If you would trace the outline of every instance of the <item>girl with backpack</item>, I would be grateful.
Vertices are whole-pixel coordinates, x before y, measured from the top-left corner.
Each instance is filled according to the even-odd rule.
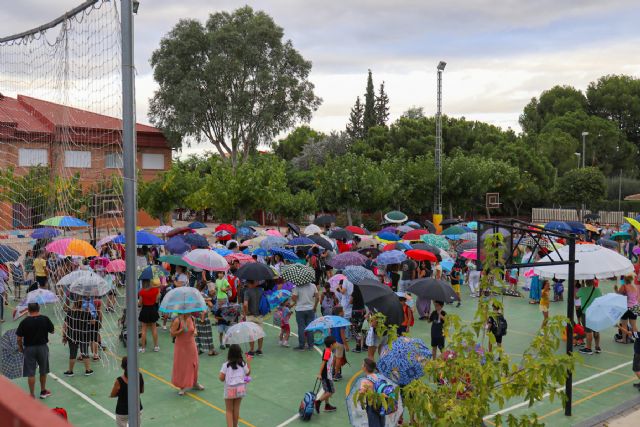
[[[366,376],[360,383],[359,393],[364,393],[368,391],[379,392],[380,388],[389,388],[387,387],[380,387],[381,383],[384,382],[376,373],[377,367],[376,362],[366,357],[363,361],[362,368]],[[367,403],[365,408],[369,427],[384,427],[385,425],[386,412],[383,407],[375,408]],[[388,398],[393,396],[384,396]]]
[[[226,413],[227,427],[237,427],[239,422],[240,406],[242,399],[246,394],[246,385],[250,380],[250,364],[251,356],[248,356],[246,362],[244,361],[241,347],[237,344],[232,344],[229,349],[227,360],[222,366],[219,376],[220,381],[224,383],[224,394]]]

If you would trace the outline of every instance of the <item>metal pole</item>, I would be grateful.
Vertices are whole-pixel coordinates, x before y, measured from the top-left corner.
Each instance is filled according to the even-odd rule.
[[[618,207],[618,211],[621,211],[621,198],[622,190],[621,192],[622,182],[622,169],[620,169],[619,182],[619,190]]]
[[[437,172],[437,178],[434,210],[437,214],[442,215],[442,191],[441,187],[442,181],[442,158],[441,160],[442,152],[442,120],[441,116],[442,112],[442,70],[438,68],[437,75],[437,101],[436,124],[436,139],[435,160],[435,164]]]
[[[582,135],[582,157],[581,155],[582,161],[582,168],[586,167],[585,166],[585,160],[586,148],[585,150],[586,144],[586,136],[584,132]]]
[[[573,351],[573,326],[571,322],[574,320],[575,276],[575,235],[572,234],[569,240],[569,250],[568,281],[567,316],[569,320],[566,327],[566,334],[567,338],[566,343],[566,351],[568,355],[571,355]],[[572,412],[572,372],[568,370],[567,374],[565,388],[566,399],[565,406],[565,416],[571,416]]]
[[[123,149],[124,191],[124,209],[126,252],[126,272],[127,348],[128,364],[127,368],[128,386],[128,410],[130,427],[139,427],[139,412],[140,414],[138,359],[137,291],[136,272],[136,215],[137,211],[136,196],[136,152],[134,102],[135,104],[133,50],[133,11],[132,0],[121,0],[122,69],[123,117],[123,129],[122,133]]]

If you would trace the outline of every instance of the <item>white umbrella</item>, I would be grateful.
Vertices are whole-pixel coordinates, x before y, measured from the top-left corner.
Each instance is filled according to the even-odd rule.
[[[113,285],[108,283],[103,277],[95,273],[88,271],[84,271],[85,275],[77,275],[77,278],[70,283],[69,287],[69,291],[74,294],[83,296],[98,297],[105,295],[113,289]]]
[[[310,225],[306,227],[303,231],[303,233],[307,235],[319,234],[323,231],[318,226],[314,224],[310,224]]]
[[[156,234],[163,234],[163,235],[168,233],[174,229],[173,227],[167,225],[163,225],[155,228],[152,232]]]
[[[228,329],[223,338],[223,342],[225,345],[232,344],[240,344],[255,341],[261,338],[264,338],[265,334],[262,328],[254,322],[246,321],[247,322],[242,322],[232,326]]]
[[[27,293],[25,302],[26,304],[33,303],[37,303],[41,305],[54,303],[58,302],[58,297],[51,291],[44,289],[37,289]]]
[[[613,326],[617,325],[621,317],[627,310],[627,300],[626,296],[610,293],[603,296],[596,298],[588,307],[585,314],[587,327],[595,331],[599,332]]]
[[[210,271],[226,271],[230,268],[228,262],[219,254],[209,249],[195,249],[183,256],[183,260],[189,264],[200,269]]]
[[[91,280],[91,276],[96,276],[101,277],[90,270],[76,270],[67,274],[60,279],[57,283],[57,285],[62,286],[68,287],[75,282],[81,280]]]
[[[197,289],[190,287],[179,287],[171,290],[166,294],[161,303],[159,310],[164,313],[176,313],[180,314],[200,312],[207,310],[207,305],[201,293]]]
[[[580,244],[575,247],[575,258],[577,262],[575,265],[575,279],[580,280],[595,279],[593,278],[604,279],[625,275],[634,272],[633,265],[630,260],[614,251],[601,246],[590,244]],[[545,266],[534,267],[534,273],[542,277],[549,278],[568,279],[568,273],[569,269],[567,264],[563,265]],[[560,261],[569,259],[569,245],[564,247],[540,259],[539,262]]]

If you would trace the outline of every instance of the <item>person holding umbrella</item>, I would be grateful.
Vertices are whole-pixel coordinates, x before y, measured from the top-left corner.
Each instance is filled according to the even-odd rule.
[[[255,280],[249,280],[243,294],[243,300],[242,304],[243,310],[243,314],[246,320],[255,323],[261,328],[263,327],[263,317],[260,313],[260,301],[265,290],[258,286],[258,282]],[[258,349],[254,352],[255,341],[250,341],[250,350],[248,353],[249,356],[259,355],[263,354],[262,347],[263,349],[263,338],[258,338]]]
[[[85,375],[88,376],[95,372],[91,369],[88,354],[89,324],[91,320],[91,313],[82,309],[82,299],[76,299],[73,304],[67,312],[63,326],[62,331],[63,338],[62,339],[63,344],[68,344],[69,348],[69,369],[63,374],[68,377],[72,377],[74,374],[73,370],[79,353],[85,366]]]
[[[198,381],[199,360],[195,338],[196,333],[195,324],[190,313],[180,313],[178,317],[171,323],[170,333],[175,339],[173,368],[171,384],[179,388],[178,395],[183,396],[188,388],[192,388],[196,390],[204,390],[204,387]]]
[[[433,359],[436,360],[438,348],[441,352],[445,346],[444,327],[446,312],[443,310],[444,302],[440,301],[435,301],[435,310],[430,315],[428,320],[431,324],[431,342]]]
[[[138,292],[139,301],[138,305],[142,307],[138,318],[142,325],[141,330],[141,340],[139,352],[144,353],[146,349],[147,330],[151,329],[154,345],[153,352],[159,352],[158,340],[157,321],[159,320],[158,307],[158,303],[160,296],[160,289],[157,287],[151,287],[151,281],[147,279],[142,279],[142,289]]]
[[[585,286],[580,288],[578,291],[578,295],[581,301],[582,315],[581,323],[584,325],[586,334],[586,346],[578,351],[581,353],[590,355],[595,354],[591,347],[595,337],[595,353],[600,353],[601,351],[599,344],[600,344],[600,333],[594,331],[587,326],[586,319],[586,313],[588,308],[596,298],[602,296],[600,289],[594,286],[594,280],[585,280]]]

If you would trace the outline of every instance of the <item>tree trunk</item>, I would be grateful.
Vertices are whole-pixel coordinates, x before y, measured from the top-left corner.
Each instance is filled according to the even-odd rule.
[[[453,203],[449,202],[449,209],[450,213],[449,217],[452,218],[453,218],[453,209],[452,204]]]
[[[347,208],[346,211],[347,218],[348,224],[349,226],[353,225],[352,223],[352,219],[351,208]]]

